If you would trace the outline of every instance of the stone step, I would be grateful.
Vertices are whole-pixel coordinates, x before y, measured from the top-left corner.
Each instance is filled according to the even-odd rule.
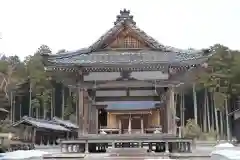
[[[112,155],[116,155],[116,154],[120,156],[136,156],[136,152],[138,156],[150,155],[149,154],[147,151],[147,149],[143,148],[111,148],[113,149],[108,149],[108,151],[106,151]]]

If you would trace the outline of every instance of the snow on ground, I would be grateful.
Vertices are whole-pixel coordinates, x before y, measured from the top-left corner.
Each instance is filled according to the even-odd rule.
[[[0,160],[20,160],[25,159],[36,158],[40,158],[44,155],[48,154],[50,153],[38,150],[26,150],[28,151],[23,150],[20,150],[16,151],[4,153],[1,153],[0,156]]]
[[[211,155],[210,153],[212,159],[222,159],[220,158],[227,159],[233,159],[235,160],[240,159],[240,154],[239,147],[235,147],[233,144],[229,143],[221,143],[215,146],[213,151],[211,153]]]
[[[218,144],[214,147],[217,148],[233,148],[235,146],[233,144],[229,143],[222,143]]]
[[[240,158],[240,152],[239,150],[229,149],[224,149],[222,150],[217,150],[212,152],[211,155],[213,157],[218,157],[218,159],[221,157],[225,157],[230,160],[230,159],[233,160],[239,160]]]

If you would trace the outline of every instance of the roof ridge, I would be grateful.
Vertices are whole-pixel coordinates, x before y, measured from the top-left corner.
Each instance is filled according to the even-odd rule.
[[[91,52],[90,48],[88,47],[89,48],[84,48],[74,51],[70,51],[70,52],[68,51],[64,53],[51,55],[47,54],[49,55],[42,55],[45,56],[49,56],[49,59],[54,58],[58,59],[67,58],[71,58],[71,57],[83,54],[87,54]]]
[[[96,41],[91,45],[88,47],[92,50],[90,51],[95,51],[97,50],[97,46],[98,48],[103,42],[105,40],[110,37],[113,33],[117,33],[115,32],[120,29],[124,22],[124,20],[120,21],[108,30],[103,34],[102,35],[101,37],[96,40],[98,41]]]
[[[69,120],[63,120],[60,118],[56,116],[52,118],[52,120],[61,125],[63,125],[69,127],[78,128],[79,126],[78,125],[74,123]]]
[[[156,39],[149,35],[139,27],[135,24],[134,24],[127,22],[126,23],[127,25],[142,38],[146,41],[144,42],[151,43],[149,44],[153,46],[153,49],[164,49],[161,47],[164,47],[164,45],[158,42]],[[147,38],[149,39],[146,39]]]
[[[51,119],[55,120],[59,120],[68,122],[72,123],[70,120],[65,120],[60,118],[56,116],[55,116]],[[73,123],[73,124],[74,124],[75,123]]]
[[[22,119],[25,120],[31,120],[43,123],[48,123],[56,125],[59,125],[57,123],[51,120],[43,119],[39,119],[32,117],[27,116],[23,116]]]

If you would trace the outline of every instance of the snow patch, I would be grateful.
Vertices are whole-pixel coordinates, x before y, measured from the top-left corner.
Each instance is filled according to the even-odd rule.
[[[23,150],[19,150],[17,151],[9,152],[0,154],[0,160],[18,160],[25,159],[34,158],[38,158],[38,157],[40,158],[47,154],[48,154],[50,153],[38,150],[26,150],[28,151]]]
[[[233,144],[229,143],[222,143],[218,144],[214,147],[217,148],[233,148],[235,146]]]
[[[226,159],[226,158],[230,160],[236,160],[240,159],[240,151],[236,150],[228,149],[225,149],[221,150],[217,150],[212,152],[211,154],[211,158],[214,159],[219,159],[221,157]]]

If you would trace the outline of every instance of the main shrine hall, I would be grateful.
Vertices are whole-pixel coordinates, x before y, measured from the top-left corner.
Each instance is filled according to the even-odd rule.
[[[124,9],[119,14],[113,26],[94,43],[90,46],[79,50],[56,54],[43,54],[44,63],[47,71],[52,73],[52,77],[60,81],[66,86],[77,92],[77,103],[76,107],[77,123],[79,127],[78,135],[89,134],[95,134],[103,132],[111,134],[151,133],[155,131],[166,133],[176,134],[178,117],[176,115],[176,104],[175,91],[181,86],[189,82],[185,75],[194,70],[200,68],[205,63],[209,56],[208,51],[202,50],[183,50],[163,45],[139,28],[128,10]]]

